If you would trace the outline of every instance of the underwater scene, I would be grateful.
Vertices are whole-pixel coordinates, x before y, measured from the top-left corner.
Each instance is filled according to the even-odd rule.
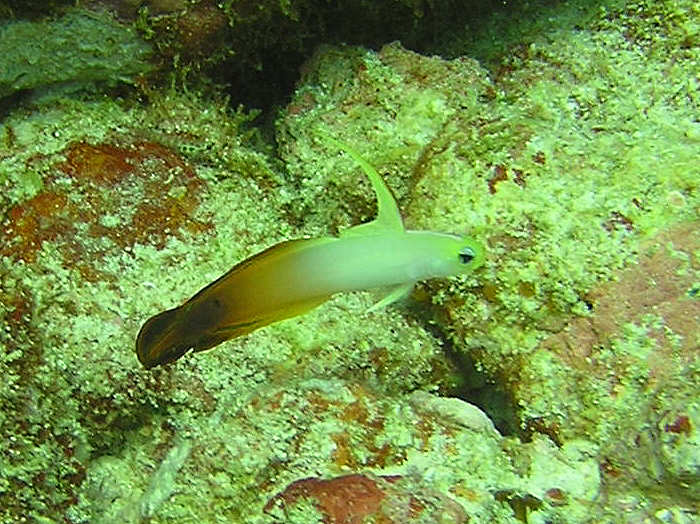
[[[688,524],[699,521],[700,485],[700,7],[694,0],[22,0],[0,0],[0,524],[577,524],[581,523]]]

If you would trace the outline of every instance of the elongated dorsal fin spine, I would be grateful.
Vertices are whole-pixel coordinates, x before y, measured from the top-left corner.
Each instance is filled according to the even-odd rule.
[[[318,135],[323,140],[347,153],[352,159],[356,161],[369,179],[377,198],[377,217],[373,221],[343,231],[343,235],[359,233],[366,234],[370,233],[371,229],[386,231],[404,231],[403,222],[395,199],[392,193],[374,167],[361,157],[359,153],[350,147],[338,141],[324,133],[319,132]]]

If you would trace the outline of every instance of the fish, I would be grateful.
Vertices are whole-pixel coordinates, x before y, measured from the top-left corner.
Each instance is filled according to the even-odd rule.
[[[181,305],[154,315],[143,324],[136,338],[136,352],[138,360],[147,369],[174,362],[190,351],[201,352],[276,322],[303,314],[319,306],[338,293],[385,288],[389,290],[384,297],[366,311],[371,313],[407,295],[418,281],[467,274],[482,265],[485,259],[485,249],[482,243],[471,237],[437,232],[406,230],[395,198],[377,171],[355,150],[329,136],[323,135],[322,139],[348,154],[360,167],[370,181],[377,199],[377,215],[374,220],[345,229],[336,236],[288,240],[274,245],[240,262],[219,278],[203,288]]]

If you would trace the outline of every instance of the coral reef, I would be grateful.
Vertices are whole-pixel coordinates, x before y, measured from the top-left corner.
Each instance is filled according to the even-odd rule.
[[[700,467],[698,387],[699,291],[698,181],[697,8],[691,0],[653,2],[634,0],[590,8],[586,1],[536,6],[514,19],[498,13],[475,32],[445,34],[443,45],[455,59],[424,56],[393,43],[375,51],[353,46],[320,47],[304,66],[292,99],[275,118],[276,150],[264,142],[255,115],[215,92],[152,85],[121,97],[48,88],[7,106],[0,127],[0,374],[0,522],[138,523],[143,522],[347,523],[352,522],[492,522],[497,524],[614,522],[689,523],[697,519]],[[466,277],[421,283],[407,301],[379,312],[365,313],[374,298],[370,292],[336,296],[321,308],[148,372],[134,356],[134,338],[145,318],[178,304],[240,260],[283,239],[330,234],[374,216],[374,196],[352,160],[315,138],[320,130],[349,144],[375,165],[396,195],[408,227],[472,234],[489,247],[484,268]],[[143,29],[192,9],[202,10],[202,32],[180,25],[177,34],[198,60],[208,37],[224,37],[212,3],[155,1],[122,3],[124,8],[147,7]],[[299,4],[281,2],[277,8],[292,20]],[[81,78],[39,79],[21,89]]]
[[[314,160],[299,153],[299,138],[312,136],[314,127],[333,128],[390,173],[410,173],[410,180],[394,179],[394,189],[405,198],[409,224],[472,232],[489,242],[491,264],[481,275],[459,283],[429,283],[434,305],[434,320],[456,347],[512,397],[522,438],[544,432],[560,445],[578,437],[594,442],[611,492],[633,484],[645,490],[659,483],[686,502],[697,496],[697,448],[686,456],[687,464],[678,470],[662,464],[660,443],[677,425],[660,422],[671,413],[683,428],[694,408],[692,389],[696,387],[699,307],[696,297],[698,272],[697,123],[687,117],[698,105],[688,64],[698,47],[687,47],[696,33],[690,21],[681,20],[684,31],[674,30],[669,39],[625,39],[605,17],[600,31],[557,32],[535,41],[497,70],[497,80],[490,86],[478,67],[470,73],[464,61],[448,64],[385,46],[377,55],[351,51],[338,69],[332,51],[321,56],[308,83],[299,89],[280,133],[294,138],[287,165],[305,167]],[[651,14],[635,19],[635,35],[649,34],[640,27],[654,22]],[[319,178],[332,177],[338,167],[316,164]],[[353,81],[343,80],[343,68],[355,71]],[[644,506],[670,503],[662,495]],[[611,507],[624,508],[624,503],[612,496]],[[418,74],[436,66],[443,74]],[[495,418],[498,406],[483,405]]]

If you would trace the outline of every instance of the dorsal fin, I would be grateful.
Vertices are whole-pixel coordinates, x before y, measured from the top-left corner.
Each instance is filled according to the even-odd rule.
[[[370,181],[377,198],[377,216],[373,221],[355,226],[351,228],[341,231],[340,236],[365,235],[369,234],[382,233],[389,231],[403,232],[404,228],[401,216],[394,196],[374,167],[361,157],[359,153],[350,147],[319,131],[319,136],[324,140],[344,151],[357,162]]]

